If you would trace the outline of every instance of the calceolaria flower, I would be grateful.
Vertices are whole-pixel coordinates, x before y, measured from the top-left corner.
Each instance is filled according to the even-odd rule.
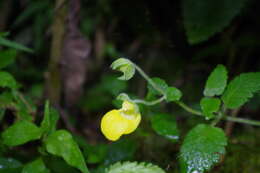
[[[121,109],[115,109],[108,112],[104,115],[101,121],[101,130],[107,139],[114,141],[118,140],[122,135],[132,133],[138,126],[141,120],[141,116],[137,105],[136,104],[129,101],[124,101]]]

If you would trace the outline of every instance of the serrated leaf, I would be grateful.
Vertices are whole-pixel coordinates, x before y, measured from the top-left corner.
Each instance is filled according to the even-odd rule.
[[[188,39],[189,43],[194,44],[199,43],[205,41],[216,33],[222,31],[240,11],[244,4],[246,0],[220,0],[216,1],[202,0],[183,0],[183,11],[184,25]]]
[[[0,71],[0,87],[7,88],[15,89],[17,86],[16,81],[13,76],[9,73],[4,71]]]
[[[0,44],[1,46],[5,46],[11,48],[15,48],[13,49],[24,51],[29,53],[33,53],[33,50],[24,46],[21,44],[14,42],[2,37],[0,37]]]
[[[157,87],[158,88],[166,95],[167,90],[168,88],[168,84],[162,79],[158,77],[154,77],[153,79],[152,77],[152,80],[155,84]],[[161,93],[156,90],[150,85],[148,85],[148,91],[150,94],[157,95],[162,95],[162,93]]]
[[[46,100],[44,112],[44,117],[42,122],[41,123],[41,128],[43,132],[44,133],[48,134],[54,132],[56,128],[56,124],[59,118],[59,115],[57,111],[51,108],[50,108],[48,100],[47,102]]]
[[[9,146],[15,146],[24,144],[30,141],[35,140],[40,138],[42,133],[41,129],[39,128],[34,124],[28,121],[23,120],[15,123],[11,126],[8,128],[2,133],[3,143]]]
[[[210,96],[221,95],[223,93],[227,83],[227,77],[228,79],[226,67],[223,65],[217,65],[217,67],[212,71],[207,80],[205,87],[204,92],[203,92],[205,96]]]
[[[181,158],[187,166],[187,173],[192,173],[196,171],[200,173],[202,173],[207,170],[208,170],[215,164],[219,162],[220,158],[225,152],[225,147],[227,144],[227,139],[222,129],[208,125],[204,124],[199,124],[190,131],[185,138],[182,146],[181,147]]]
[[[152,116],[151,123],[152,123],[152,127],[156,132],[156,133],[163,136],[173,142],[174,142],[178,141],[179,137],[179,131],[177,127],[176,121],[173,115],[171,115],[163,113],[159,113]]]
[[[107,170],[106,168],[105,173],[164,173],[166,172],[159,167],[150,163],[146,163],[142,162],[143,163],[131,162],[124,162],[122,163],[118,162],[113,165],[111,165]]]
[[[88,169],[85,163],[85,160],[77,144],[72,137],[72,136],[68,131],[64,130],[59,130],[54,132],[48,136],[45,142],[46,150],[51,154],[62,157],[68,164],[79,169],[80,170],[84,173],[89,173]]]
[[[216,113],[219,110],[221,103],[220,99],[216,98],[209,98],[205,97],[201,99],[200,104],[204,117],[205,115],[206,120],[208,120],[215,117],[216,116],[212,113]]]
[[[182,93],[178,88],[172,87],[168,87],[166,91],[166,99],[168,102],[172,101],[176,101],[180,100],[181,96],[182,98]]]
[[[20,172],[20,171],[22,167],[22,163],[19,161],[12,158],[6,158],[0,157],[0,172],[3,173],[15,173]]]
[[[249,73],[244,73],[238,76],[231,81],[228,85],[226,90],[221,98],[223,101],[226,107],[229,108],[233,109],[237,108],[241,106],[248,101],[249,98],[253,97],[253,94],[258,91],[260,90],[260,72],[252,73],[253,72]]]
[[[47,168],[46,167],[42,159],[40,159],[42,158],[38,159],[25,165],[22,171],[22,173],[50,173],[50,170]]]
[[[0,51],[0,69],[1,69],[13,63],[14,63],[15,58],[17,53],[16,50],[12,49],[7,49],[9,50],[4,50]]]
[[[117,79],[124,80],[128,80],[132,78],[134,76],[135,72],[135,67],[133,63],[129,60],[125,58],[120,58],[118,59],[111,64],[111,67],[113,70],[117,70],[123,72],[123,75]]]

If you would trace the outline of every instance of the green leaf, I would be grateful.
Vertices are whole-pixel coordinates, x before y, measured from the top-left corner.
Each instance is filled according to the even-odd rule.
[[[168,102],[172,101],[176,101],[180,100],[181,96],[182,98],[182,93],[178,88],[172,87],[168,87],[166,91],[166,99]]]
[[[213,113],[219,112],[218,111],[220,107],[221,103],[220,99],[216,98],[209,98],[205,97],[201,99],[200,104],[204,117],[205,115],[206,120],[208,120],[213,118],[216,116]]]
[[[58,156],[62,157],[68,164],[79,169],[80,170],[84,173],[89,173],[88,169],[85,163],[85,160],[77,144],[72,137],[72,135],[68,132],[65,130],[58,130],[49,135],[45,142],[46,148],[47,151],[52,154]]]
[[[48,134],[54,132],[56,129],[56,124],[59,118],[59,114],[58,113],[55,109],[51,109],[49,105],[49,103],[47,100],[45,104],[44,114],[44,118],[42,122],[41,121],[41,126],[42,132]]]
[[[2,92],[4,93],[0,94],[0,107],[4,108],[12,104],[13,102],[13,94],[10,92]]]
[[[0,172],[3,173],[19,173],[22,167],[21,161],[20,163],[19,161],[12,158],[4,158],[0,157]]]
[[[239,13],[245,2],[245,0],[220,0],[216,1],[202,0],[184,0],[182,8],[183,8],[183,13],[184,25],[188,39],[189,43],[194,44],[199,43],[206,40],[210,37],[214,35],[215,33],[220,32],[228,25],[235,16]]]
[[[33,53],[33,50],[24,46],[20,44],[9,40],[2,37],[0,37],[0,45],[3,46],[9,47],[11,48],[15,48],[13,49],[24,51],[29,53]]]
[[[221,95],[223,93],[227,83],[227,78],[228,78],[227,74],[227,70],[226,70],[225,66],[221,65],[217,65],[217,67],[212,71],[207,80],[206,85],[204,91],[204,95],[206,96],[210,96]]]
[[[112,164],[118,161],[126,160],[130,160],[134,158],[134,155],[137,149],[137,145],[136,141],[129,139],[121,139],[121,140],[111,143],[108,147],[108,152],[104,162],[105,166],[106,165]]]
[[[220,158],[220,156],[224,154],[225,152],[225,147],[227,144],[227,139],[222,129],[203,124],[199,124],[189,132],[185,138],[180,152],[181,154],[181,158],[187,166],[187,173],[199,172],[202,173],[207,170],[208,170],[215,164],[219,162]]]
[[[16,89],[17,86],[16,81],[10,73],[4,71],[0,71],[0,87],[7,88]]]
[[[135,72],[135,67],[133,63],[129,60],[125,58],[120,58],[118,59],[111,64],[111,67],[113,70],[117,70],[123,72],[123,75],[117,79],[124,80],[128,80],[132,78],[134,76]]]
[[[244,73],[238,76],[231,81],[228,85],[226,90],[221,98],[223,101],[226,107],[229,108],[233,109],[237,108],[241,106],[248,101],[249,98],[253,97],[253,94],[260,90],[260,72],[252,73]]]
[[[109,167],[109,168],[105,170],[105,173],[164,173],[166,172],[159,167],[150,163],[146,163],[142,162],[143,163],[131,162],[122,162],[124,163],[117,162]]]
[[[47,168],[46,167],[42,159],[40,159],[42,158],[38,159],[32,162],[25,165],[22,171],[22,173],[50,173],[50,170]]]
[[[176,121],[173,115],[171,115],[163,113],[159,113],[152,116],[151,123],[152,123],[152,127],[156,132],[156,133],[163,136],[173,142],[176,142],[179,138],[179,131],[177,127]]]
[[[153,79],[152,77],[152,81],[156,84],[157,88],[159,88],[164,94],[165,95],[166,95],[168,87],[168,84],[162,79],[158,77],[154,77]],[[157,95],[162,95],[162,93],[161,93],[156,90],[150,85],[148,85],[148,91],[150,94]]]
[[[28,121],[23,120],[15,123],[11,126],[8,128],[2,133],[3,143],[9,146],[15,146],[24,144],[30,141],[35,140],[40,138],[42,133],[41,129],[39,128],[34,124]]]
[[[12,49],[7,49],[9,50],[4,50],[0,51],[0,69],[1,69],[13,63],[14,63],[14,61],[16,57],[17,53],[16,50]]]

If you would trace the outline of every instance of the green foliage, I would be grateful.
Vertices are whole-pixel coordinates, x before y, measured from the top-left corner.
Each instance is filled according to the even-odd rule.
[[[0,71],[0,87],[8,88],[13,89],[15,89],[17,86],[16,81],[13,76],[9,73],[4,71]]]
[[[17,160],[16,160],[12,158],[4,158],[0,157],[0,172],[3,173],[16,173],[21,171],[22,167],[22,163]]]
[[[209,76],[203,93],[204,93],[205,96],[210,96],[221,95],[223,93],[227,83],[227,71],[224,65],[218,65],[211,73]]]
[[[181,99],[182,95],[181,91],[178,89],[174,87],[168,87],[166,91],[166,100],[169,102],[173,101],[177,101]]]
[[[226,107],[229,108],[233,109],[237,108],[247,102],[249,98],[253,97],[253,94],[258,91],[260,90],[260,72],[255,72],[257,73],[244,73],[233,79],[228,85],[226,90],[221,98],[223,101]]]
[[[246,0],[220,0],[216,1],[200,0],[184,0],[182,8],[183,8],[183,13],[184,25],[188,39],[189,43],[194,44],[199,43],[206,40],[211,37],[216,33],[222,31],[240,11],[244,4]]]
[[[210,169],[213,165],[219,162],[220,158],[220,156],[224,154],[225,152],[225,147],[227,144],[227,139],[222,129],[203,124],[200,124],[195,127],[187,134],[181,147],[180,155],[181,153],[181,158],[187,166],[187,173],[191,173],[195,171],[199,172],[203,172]]]
[[[152,127],[156,132],[158,134],[163,136],[173,142],[174,142],[178,141],[179,137],[179,131],[177,127],[176,121],[173,115],[171,115],[164,113],[158,113],[154,115],[153,115],[151,120],[152,126]]]
[[[24,51],[29,53],[33,53],[33,50],[22,45],[16,42],[11,41],[1,36],[0,37],[0,45],[3,46],[4,46],[18,50]]]
[[[105,170],[105,173],[165,173],[162,169],[157,166],[150,163],[145,163],[129,162],[125,162],[121,163],[119,162],[115,164],[110,166],[109,168]]]
[[[123,72],[123,75],[117,79],[124,80],[128,80],[132,78],[134,76],[135,72],[135,68],[133,64],[130,60],[124,58],[120,58],[118,59],[111,64],[111,68],[114,70],[117,70]]]
[[[50,153],[54,155],[62,157],[68,164],[79,169],[80,170],[84,173],[89,173],[88,169],[85,163],[85,160],[77,144],[72,137],[70,133],[65,130],[59,130],[54,132],[48,136],[45,142],[46,150]]]
[[[155,78],[151,78],[153,82],[154,82],[158,89],[162,91],[164,94],[165,96],[168,88],[168,84],[162,79],[158,77],[153,77]],[[148,86],[148,94],[156,95],[160,95],[163,94],[153,88],[153,86],[149,85]]]
[[[200,103],[202,111],[206,119],[207,120],[211,119],[215,117],[214,113],[218,112],[220,107],[221,103],[220,99],[216,98],[209,98],[205,97],[201,99]]]
[[[54,132],[56,129],[56,124],[59,118],[58,112],[55,110],[50,108],[49,103],[47,100],[45,104],[44,114],[44,118],[42,122],[41,121],[41,126],[42,132],[48,134]]]
[[[123,161],[130,160],[134,158],[134,155],[137,149],[137,144],[135,141],[128,139],[122,139],[113,143],[108,146],[108,150],[104,163],[106,165],[112,164],[118,161]]]
[[[103,162],[105,159],[107,155],[108,150],[108,146],[104,144],[98,144],[93,146],[88,145],[90,146],[84,148],[84,153],[87,157],[87,163],[93,164]]]
[[[29,163],[25,165],[22,171],[22,173],[37,173],[35,172],[40,173],[50,173],[50,170],[47,168],[46,167],[42,159],[40,158],[36,160]]]
[[[0,51],[0,69],[7,67],[9,65],[14,63],[17,53],[16,50],[12,49],[8,49],[6,50]]]
[[[22,120],[15,123],[8,128],[2,133],[3,143],[11,147],[14,146],[21,145],[33,140],[39,139],[40,138],[42,133],[41,129],[34,124],[30,122],[25,120]]]

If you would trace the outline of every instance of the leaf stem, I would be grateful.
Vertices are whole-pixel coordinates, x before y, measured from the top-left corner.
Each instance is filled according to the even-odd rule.
[[[152,101],[148,101],[137,99],[133,100],[135,103],[139,103],[150,106],[157,104],[161,102],[165,99],[165,96],[162,96],[162,97],[156,100]]]

